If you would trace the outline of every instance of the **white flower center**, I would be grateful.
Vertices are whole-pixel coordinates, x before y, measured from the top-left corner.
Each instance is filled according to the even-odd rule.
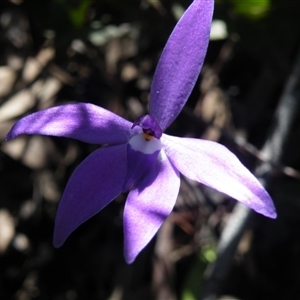
[[[151,154],[157,151],[160,151],[162,146],[161,145],[161,141],[154,137],[152,139],[148,140],[146,140],[143,134],[143,133],[133,136],[129,141],[129,145],[130,144],[133,150],[139,151],[146,154]]]

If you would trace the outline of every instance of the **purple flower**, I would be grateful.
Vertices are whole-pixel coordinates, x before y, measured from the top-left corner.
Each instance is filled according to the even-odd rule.
[[[180,138],[163,134],[164,130],[173,122],[184,106],[193,88],[203,63],[208,43],[213,9],[213,0],[195,0],[187,10],[178,23],[168,41],[158,64],[151,88],[150,99],[150,113],[132,123],[100,107],[87,103],[72,104],[55,107],[29,115],[16,123],[7,136],[7,140],[22,134],[38,134],[67,137],[94,144],[105,144],[105,146],[95,151],[82,162],[73,173],[66,187],[57,212],[54,235],[54,244],[57,248],[62,245],[70,234],[81,224],[101,210],[122,192],[130,191],[124,209],[125,260],[129,263],[133,262],[137,255],[150,241],[173,209],[179,191],[180,173],[193,180],[197,181],[235,198],[259,213],[272,218],[277,217],[271,198],[255,177],[241,164],[234,154],[218,143],[190,138]]]

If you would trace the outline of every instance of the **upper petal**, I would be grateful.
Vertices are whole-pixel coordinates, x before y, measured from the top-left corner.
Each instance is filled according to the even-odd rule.
[[[153,166],[148,173],[129,194],[125,205],[124,214],[124,253],[127,263],[132,263],[141,250],[148,244],[172,210],[176,201],[179,190],[180,181],[179,177],[179,173],[172,165],[162,150],[160,158]]]
[[[114,144],[127,142],[130,137],[132,123],[113,113],[96,105],[85,103],[78,103],[76,104],[70,104],[54,107],[34,113],[23,118],[16,123],[8,134],[6,139],[9,140],[21,134],[37,134],[57,136],[67,137],[77,139],[84,142],[98,144]]]
[[[209,141],[187,138],[180,138],[163,135],[162,143],[168,156],[175,166],[182,174],[191,179],[195,180],[226,194],[238,200],[258,212],[268,217],[276,218],[276,211],[272,200],[264,188],[249,170],[243,166],[236,156],[223,146],[217,143]]]
[[[212,0],[194,0],[177,24],[170,37],[164,49],[158,64],[151,87],[150,100],[150,115],[154,117],[163,131],[168,127],[179,114],[186,102],[194,86],[204,61],[209,40],[214,1]]]
[[[126,144],[123,145],[107,146],[95,151],[82,162],[73,173],[66,187],[58,208],[55,222],[54,241],[54,246],[57,247],[61,246],[67,238],[78,226],[97,213],[121,193],[127,171],[126,148]]]

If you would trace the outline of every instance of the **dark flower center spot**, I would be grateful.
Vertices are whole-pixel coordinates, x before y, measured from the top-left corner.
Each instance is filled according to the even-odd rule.
[[[144,137],[146,141],[150,141],[154,136],[155,135],[153,131],[152,130],[144,129],[143,130],[143,137]]]
[[[139,118],[133,123],[132,128],[133,128],[136,126],[138,126],[142,128],[143,132],[143,136],[147,142],[148,141],[149,141],[154,137],[158,139],[162,136],[162,131],[160,127],[153,117],[149,115],[146,115]]]

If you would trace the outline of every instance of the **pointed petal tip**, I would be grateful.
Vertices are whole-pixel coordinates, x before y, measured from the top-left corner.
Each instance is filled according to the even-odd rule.
[[[63,240],[63,241],[57,238],[56,237],[54,233],[53,244],[54,248],[57,248],[55,249],[59,248],[64,244],[65,240]]]
[[[14,124],[13,126],[7,134],[5,138],[5,141],[8,141],[14,138],[15,137],[17,136],[13,134],[13,130],[15,126]]]
[[[70,236],[71,232],[67,235],[66,236],[65,231],[59,229],[61,228],[57,226],[57,216],[56,216],[54,229],[53,240],[53,244],[54,248],[58,249],[59,248],[63,245],[69,236]]]
[[[127,264],[131,264],[135,261],[136,257],[137,256],[132,256],[127,253],[126,252],[124,249],[124,257]]]
[[[268,200],[265,199],[259,202],[258,204],[258,200],[252,203],[242,203],[244,204],[257,213],[262,215],[266,217],[271,219],[275,219],[277,218],[277,214],[276,209],[271,198],[266,199]],[[244,202],[237,199],[235,200],[242,202]]]
[[[277,213],[275,207],[272,207],[272,209],[263,214],[267,217],[268,217],[272,219],[276,219],[277,217]]]
[[[257,179],[257,178],[252,175],[252,173],[248,173],[252,176],[252,184],[249,179],[247,182],[249,184],[248,187],[252,193],[251,197],[248,196],[248,200],[246,201],[242,199],[236,198],[237,200],[242,202],[252,209],[268,218],[275,219],[277,218],[277,215],[276,208],[273,201],[271,197],[265,188]]]
[[[277,213],[274,211],[270,216],[270,218],[275,219],[277,218]]]
[[[272,219],[276,219],[277,217],[277,213],[275,209],[262,211],[255,210],[254,208],[250,207],[249,208],[254,210],[255,212],[264,216],[265,217]]]
[[[17,137],[18,135],[19,134],[14,134],[10,131],[6,136],[4,140],[7,142]]]

